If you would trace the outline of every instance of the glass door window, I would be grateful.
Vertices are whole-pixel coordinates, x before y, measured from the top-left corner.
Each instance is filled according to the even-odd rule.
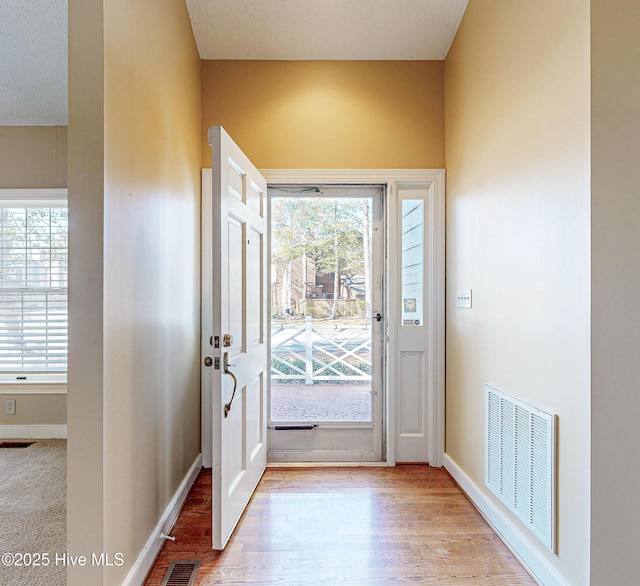
[[[380,387],[382,362],[381,353],[381,322],[376,316],[381,312],[380,241],[380,187],[352,193],[354,188],[308,188],[271,190],[271,318],[270,427],[274,436],[280,431],[313,432],[315,446],[320,445],[323,452],[337,446],[338,430],[361,429],[366,434],[380,434],[381,422]],[[290,454],[301,435],[291,434]],[[348,451],[353,446],[342,445],[337,448]]]

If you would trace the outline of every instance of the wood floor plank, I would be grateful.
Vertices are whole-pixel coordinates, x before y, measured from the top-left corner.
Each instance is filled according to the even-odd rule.
[[[229,585],[307,585],[329,584],[373,586],[412,584],[518,586],[531,586],[535,583],[468,501],[443,469],[417,466],[350,468],[271,468],[266,471],[225,552],[211,551],[211,472],[203,469],[191,491],[172,533],[176,541],[166,543],[146,582],[146,586],[159,586],[171,561],[199,559],[202,563],[195,586]]]

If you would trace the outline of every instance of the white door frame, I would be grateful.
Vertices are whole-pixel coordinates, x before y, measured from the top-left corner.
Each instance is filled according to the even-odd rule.
[[[387,184],[386,216],[387,232],[385,262],[388,276],[390,263],[398,267],[400,234],[398,211],[398,203],[402,190],[428,190],[427,209],[426,243],[428,252],[428,271],[425,316],[429,327],[425,330],[428,337],[427,352],[427,370],[425,383],[424,404],[426,421],[427,459],[431,466],[443,466],[445,428],[444,364],[445,322],[445,171],[440,169],[352,170],[317,170],[261,169],[261,173],[269,183],[288,184],[320,183],[325,184]],[[399,307],[401,296],[399,279],[386,278],[385,311],[387,328],[385,338],[386,366],[386,414],[384,418],[386,431],[386,461],[389,466],[395,466],[397,459],[398,418],[397,407],[400,398],[396,394],[399,358],[397,348],[400,324],[400,312],[395,309]],[[203,427],[203,437],[207,434]]]
[[[373,316],[384,313],[383,284],[385,250],[384,199],[385,185],[378,184],[363,185],[314,183],[304,183],[319,188],[308,193],[296,192],[296,187],[292,185],[291,190],[279,191],[280,185],[271,183],[268,187],[270,209],[273,198],[335,198],[339,199],[368,198],[372,204],[370,211],[372,224],[371,241],[371,322],[369,327],[372,373],[370,384],[371,421],[319,421],[313,424],[313,430],[286,430],[279,426],[291,424],[297,425],[311,423],[304,421],[271,422],[271,393],[268,402],[269,440],[268,461],[275,464],[288,462],[307,463],[380,463],[386,461],[384,450],[386,442],[384,422],[384,374],[386,370],[383,364],[386,321],[377,321]],[[270,356],[272,349],[272,337],[268,338],[268,351]],[[269,232],[271,236],[272,211],[269,215],[270,221]],[[273,244],[269,236],[268,247],[270,252]],[[269,294],[269,306],[272,307],[271,288]],[[269,375],[269,390],[272,390],[271,379]]]

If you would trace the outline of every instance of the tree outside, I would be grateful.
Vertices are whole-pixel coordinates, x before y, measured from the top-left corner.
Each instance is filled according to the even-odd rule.
[[[309,315],[315,318],[334,320],[362,320],[370,316],[371,282],[371,198],[330,198],[298,197],[294,198],[273,198],[271,211],[272,243],[272,318],[278,320],[299,319]]]

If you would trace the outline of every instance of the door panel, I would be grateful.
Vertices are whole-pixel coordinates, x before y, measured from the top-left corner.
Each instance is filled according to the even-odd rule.
[[[228,326],[224,332],[232,336],[234,343],[229,352],[234,359],[244,348],[243,307],[244,303],[243,292],[244,271],[242,265],[242,259],[244,255],[244,226],[238,219],[230,217],[228,221],[228,248],[229,254],[234,254],[234,261],[240,261],[239,265],[234,270],[228,269],[228,290],[226,298],[226,317],[228,321]]]
[[[203,191],[203,353],[210,353],[203,371],[203,429],[211,428],[212,502],[212,547],[223,550],[266,467],[266,352],[264,335],[267,298],[264,237],[266,232],[265,180],[224,130],[216,126],[208,132],[213,151],[211,189]]]
[[[247,434],[247,448],[246,452],[250,462],[253,462],[261,449],[264,442],[264,431],[265,427],[264,416],[265,411],[263,407],[262,400],[258,401],[249,401],[247,404],[246,416]],[[247,389],[247,395],[263,398],[265,395],[263,387],[264,376],[261,374],[252,380]]]
[[[424,352],[416,351],[401,351],[400,355],[399,374],[399,386],[404,392],[398,396],[399,412],[399,434],[403,437],[424,437],[426,433],[425,410],[423,391],[424,387]]]
[[[247,335],[249,347],[254,347],[262,342],[262,334],[261,327],[263,319],[261,310],[263,305],[262,294],[262,283],[263,279],[261,262],[262,256],[262,234],[251,227],[247,240]]]

